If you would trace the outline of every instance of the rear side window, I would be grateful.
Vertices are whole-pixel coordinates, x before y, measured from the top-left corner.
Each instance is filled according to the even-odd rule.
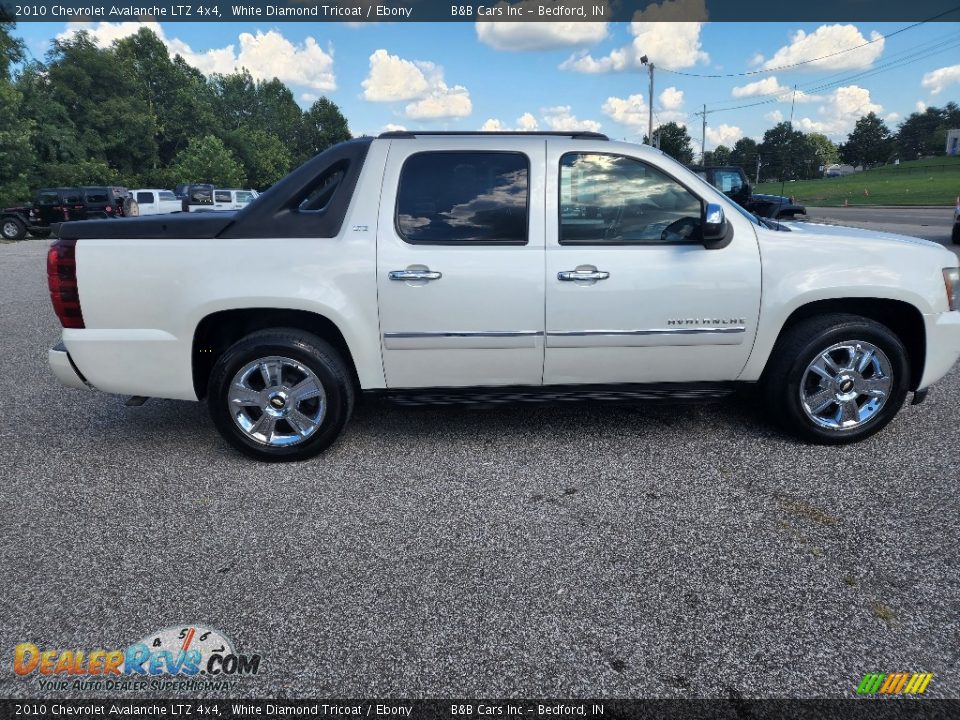
[[[159,199],[162,201],[174,201],[177,199],[175,193],[168,191],[159,191]]]
[[[401,171],[396,212],[396,226],[401,237],[407,242],[417,244],[526,244],[529,206],[529,161],[525,154],[513,152],[426,152],[413,155],[407,159]]]
[[[64,203],[66,204],[77,205],[81,204],[81,197],[79,192],[74,191],[64,193]]]
[[[90,191],[85,191],[85,199],[87,203],[104,203],[108,202],[108,196],[106,190],[94,190]]]
[[[725,193],[737,193],[741,191],[743,187],[742,177],[737,172],[726,170],[716,171],[716,182],[718,189]]]
[[[51,206],[59,204],[59,196],[57,192],[43,192],[38,195],[37,204],[44,206]]]
[[[236,198],[237,202],[243,203],[247,203],[252,201],[253,197],[252,193],[248,191],[237,191]]]
[[[150,204],[154,202],[154,197],[152,192],[138,192],[136,196],[137,203],[141,203]]]
[[[230,191],[224,191],[217,190],[215,193],[215,202],[231,202],[231,195]]]

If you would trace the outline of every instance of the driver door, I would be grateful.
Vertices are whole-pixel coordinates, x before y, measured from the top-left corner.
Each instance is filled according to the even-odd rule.
[[[671,173],[683,174],[669,158],[646,151],[632,155],[624,146],[552,138],[548,143],[546,270],[546,336],[544,384],[636,383],[735,380],[747,361],[755,335],[760,299],[760,260],[756,237],[748,220],[733,212],[727,214],[734,231],[732,242],[720,249],[704,249],[699,230],[703,199]]]

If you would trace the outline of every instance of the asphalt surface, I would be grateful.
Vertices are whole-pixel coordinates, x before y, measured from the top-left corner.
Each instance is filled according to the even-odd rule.
[[[866,207],[828,208],[808,207],[807,219],[816,222],[853,225],[864,228],[911,235],[943,244],[957,251],[960,247],[951,244],[951,234],[954,216],[952,207]]]
[[[853,447],[807,447],[771,428],[746,397],[711,405],[515,407],[493,410],[396,408],[380,401],[359,407],[344,436],[323,457],[297,465],[263,465],[244,460],[221,441],[200,404],[155,400],[133,409],[116,397],[60,387],[46,368],[46,350],[59,336],[45,286],[43,240],[0,245],[0,399],[0,578],[0,696],[61,696],[11,672],[13,647],[28,640],[44,648],[123,648],[159,628],[192,622],[221,630],[242,653],[263,655],[259,675],[236,680],[231,696],[851,697],[864,672],[931,671],[930,697],[960,697],[960,509],[957,497],[960,369],[934,387],[925,405],[906,408],[883,433]],[[98,692],[93,695],[135,697],[144,693]]]

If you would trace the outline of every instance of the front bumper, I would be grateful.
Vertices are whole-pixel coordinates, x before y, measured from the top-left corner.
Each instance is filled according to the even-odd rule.
[[[48,360],[52,372],[63,385],[78,389],[95,389],[77,369],[63,343],[62,342],[48,351]]]
[[[947,374],[960,358],[960,311],[951,311],[936,314],[924,315],[926,334],[926,360],[923,374],[918,389],[924,390]]]

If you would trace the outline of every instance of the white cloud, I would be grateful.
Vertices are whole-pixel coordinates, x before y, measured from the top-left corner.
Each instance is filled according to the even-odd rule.
[[[475,27],[478,39],[483,43],[498,50],[513,51],[523,51],[553,49],[562,47],[591,45],[606,38],[609,24],[604,22],[530,22],[522,20],[514,22],[493,22],[477,21]],[[508,6],[536,10],[540,3],[539,0],[525,0],[519,3],[498,2],[494,7],[503,8]]]
[[[960,83],[960,64],[937,69],[925,74],[921,82],[922,87],[930,91],[931,95],[936,95],[943,91],[946,86],[954,84]]]
[[[822,25],[813,32],[808,34],[801,29],[792,35],[790,44],[781,48],[769,59],[764,62],[761,56],[762,68],[772,69],[803,62],[808,69],[854,69],[871,67],[883,52],[885,41],[880,33],[875,31],[870,34],[871,45],[855,25]]]
[[[429,84],[424,71],[430,72],[434,70],[432,63],[416,63],[390,54],[384,49],[377,49],[369,58],[369,74],[362,82],[364,100],[376,102],[384,102],[410,100],[424,95],[429,89]]]
[[[369,56],[369,74],[362,82],[364,100],[375,102],[413,101],[405,105],[404,113],[408,118],[428,120],[466,117],[472,113],[472,103],[468,89],[460,85],[449,86],[445,83],[443,68],[429,61],[411,61],[389,53],[384,49],[379,49]]]
[[[690,22],[691,17],[701,17],[706,20],[706,9],[704,0],[664,0],[659,4],[651,4],[645,10],[636,12],[629,28],[633,38],[630,45],[611,51],[608,55],[596,58],[585,51],[574,55],[561,64],[559,68],[586,73],[618,72],[641,67],[640,57],[647,56],[650,62],[667,69],[681,69],[709,61],[709,55],[701,49],[700,33],[704,22]]]
[[[724,145],[731,148],[736,142],[744,136],[743,132],[740,127],[722,124],[716,127],[707,127],[706,135],[707,145],[714,148],[718,145]]]
[[[732,96],[736,98],[770,96],[775,95],[780,102],[795,102],[800,103],[821,101],[823,97],[808,94],[801,90],[795,90],[789,87],[781,85],[775,76],[770,76],[760,80],[732,88]]]
[[[387,123],[382,127],[381,132],[395,132],[406,131],[407,127],[399,124],[391,123]]]
[[[667,87],[659,96],[659,100],[662,107],[666,110],[678,110],[682,106],[684,99],[684,92],[674,87]]]
[[[86,30],[99,46],[108,46],[116,40],[134,35],[142,28],[150,28],[166,46],[171,56],[180,54],[187,63],[207,74],[230,73],[245,67],[255,79],[268,80],[275,77],[286,83],[300,85],[321,91],[331,91],[336,89],[332,49],[323,50],[313,37],[308,37],[300,44],[293,43],[276,30],[258,31],[254,34],[243,32],[238,35],[239,51],[234,44],[198,52],[179,38],[167,38],[162,26],[156,22],[69,23],[66,30],[57,36],[59,40],[71,36],[80,30]]]
[[[530,132],[538,130],[539,124],[534,115],[528,112],[526,112],[517,119],[515,123],[516,127],[512,128],[507,127],[498,118],[488,118],[480,128],[483,131],[506,131],[513,130]]]
[[[635,129],[643,129],[647,126],[649,112],[643,94],[635,94],[625,98],[621,98],[612,96],[608,98],[601,108],[603,113],[616,122]]]
[[[765,114],[764,118],[773,123],[778,124],[784,120],[784,117],[781,111],[775,110]]]
[[[858,119],[871,112],[879,114],[883,109],[881,105],[872,102],[869,90],[855,85],[839,87],[825,99],[825,103],[818,108],[819,118],[815,119],[807,117],[802,118],[795,123],[796,128],[806,132],[819,132],[837,138],[841,137],[849,133]]]
[[[917,112],[924,113],[928,107],[926,103],[921,100],[918,100],[915,105]]]
[[[891,112],[884,116],[884,122],[888,124],[888,125],[896,122],[900,117],[899,113],[895,112]]]
[[[431,90],[429,95],[406,106],[405,115],[412,119],[426,119],[461,118],[469,116],[472,112],[472,103],[469,93],[465,87],[459,86],[449,87],[441,81]]]
[[[596,132],[600,130],[601,126],[599,122],[592,120],[581,120],[571,113],[571,106],[556,106],[541,109],[543,120],[546,126],[555,131],[591,131]]]

